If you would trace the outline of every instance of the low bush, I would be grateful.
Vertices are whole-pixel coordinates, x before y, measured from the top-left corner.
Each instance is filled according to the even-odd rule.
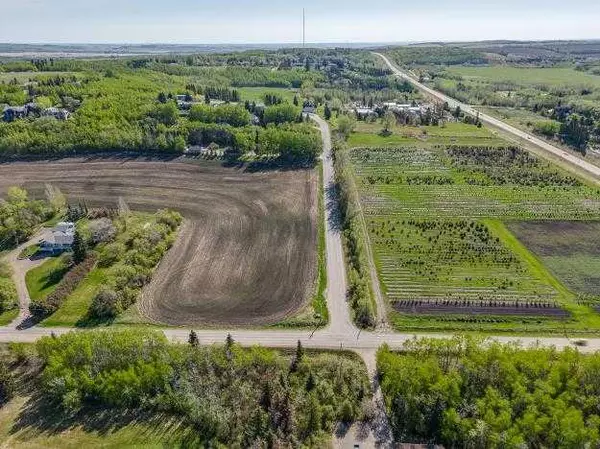
[[[370,289],[370,273],[367,253],[368,249],[366,240],[365,231],[361,222],[359,200],[356,196],[356,190],[345,151],[341,146],[341,142],[337,141],[335,155],[335,171],[339,202],[341,223],[343,230],[342,236],[346,255],[346,259],[349,266],[348,284],[348,300],[354,312],[354,319],[357,325],[363,328],[374,327],[376,319],[376,313]]]
[[[0,358],[0,407],[10,400],[13,396],[15,388],[15,385],[12,373],[11,373],[7,362],[4,358]]]
[[[6,311],[14,309],[17,305],[18,299],[16,288],[14,284],[10,278],[6,278],[0,277],[0,313],[6,312]]]

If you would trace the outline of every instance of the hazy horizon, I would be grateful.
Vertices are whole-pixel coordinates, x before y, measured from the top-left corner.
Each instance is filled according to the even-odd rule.
[[[267,2],[263,0],[225,0],[218,3],[213,2],[185,0],[169,3],[152,0],[96,0],[93,4],[72,0],[21,0],[2,6],[0,42],[42,44],[193,44],[197,45],[274,44],[294,44],[302,41],[302,7],[306,8],[306,38],[308,43],[336,44],[357,43],[398,43],[434,41],[446,42],[492,40],[572,40],[600,38],[597,22],[600,17],[600,3],[593,0],[575,0],[567,4],[559,0],[507,0],[499,4],[492,0],[458,0],[448,5],[438,3],[416,4],[406,1],[381,0],[374,5],[356,0],[341,0],[293,2]]]

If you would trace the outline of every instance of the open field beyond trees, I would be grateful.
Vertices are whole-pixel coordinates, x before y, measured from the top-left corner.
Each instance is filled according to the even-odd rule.
[[[139,307],[144,321],[173,325],[212,324],[256,325],[273,324],[299,311],[310,301],[315,290],[317,247],[317,176],[315,170],[245,172],[243,167],[227,168],[216,162],[189,163],[115,159],[71,159],[28,163],[7,163],[0,166],[0,189],[4,190],[11,185],[24,185],[33,194],[42,194],[45,182],[61,189],[71,202],[84,202],[88,205],[116,207],[120,197],[133,210],[154,212],[159,209],[170,208],[179,211],[185,219],[176,242],[159,266],[151,284],[144,291]],[[84,280],[80,288],[91,288]]]

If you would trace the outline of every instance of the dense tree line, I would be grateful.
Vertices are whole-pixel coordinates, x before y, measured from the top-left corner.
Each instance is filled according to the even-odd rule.
[[[456,46],[444,45],[442,46],[408,46],[396,47],[387,51],[393,61],[401,66],[414,65],[449,65],[472,64],[484,64],[488,62],[485,53],[474,49],[462,48]]]
[[[276,351],[257,347],[242,350],[229,336],[224,345],[202,347],[196,334],[190,334],[190,345],[170,345],[161,332],[127,331],[99,331],[67,334],[56,338],[45,337],[36,346],[43,365],[40,392],[57,403],[57,412],[84,415],[87,407],[104,407],[117,413],[133,409],[167,414],[181,421],[181,427],[191,429],[189,444],[200,447],[321,447],[330,437],[336,421],[351,422],[361,417],[363,406],[370,398],[370,387],[364,366],[352,356],[325,354],[306,355],[300,344],[292,358]]]
[[[27,191],[17,187],[10,187],[7,193],[6,200],[0,203],[0,249],[7,249],[18,245],[28,239],[41,223],[49,219],[58,211],[57,207],[61,207],[59,202],[55,207],[47,201],[30,199]]]
[[[190,109],[189,118],[192,121],[197,121],[207,123],[227,124],[236,127],[249,126],[251,121],[251,115],[243,106],[227,104],[216,107],[203,104],[196,104]]]
[[[492,342],[481,345],[475,340],[456,338],[452,340],[416,340],[408,344],[406,353],[393,353],[386,346],[379,350],[377,363],[381,379],[381,385],[393,430],[398,441],[404,441],[440,444],[447,448],[571,448],[596,447],[600,442],[600,394],[598,377],[600,362],[600,355],[583,355],[575,349],[556,350],[551,348],[536,347],[529,349]]]
[[[258,154],[280,155],[285,159],[312,159],[320,150],[315,131],[299,123],[296,128],[285,126],[278,131],[260,127],[272,124],[279,125],[300,122],[300,109],[272,94],[269,100],[273,105],[254,111],[258,116],[258,123],[242,105],[230,104],[210,106],[199,101],[187,111],[180,111],[174,99],[176,94],[186,93],[186,100],[191,103],[196,95],[205,95],[207,99],[216,98],[227,101],[240,100],[240,93],[227,87],[233,82],[225,68],[199,68],[206,72],[204,82],[220,81],[224,86],[203,86],[195,82],[186,82],[159,72],[115,66],[111,74],[97,70],[80,75],[35,83],[34,94],[36,103],[46,99],[49,105],[60,105],[73,112],[72,118],[63,121],[48,117],[21,119],[8,123],[0,122],[0,154],[38,154],[95,151],[163,151],[182,152],[189,145],[207,146],[213,144],[237,153],[254,152]],[[30,99],[20,86],[0,85],[0,100],[13,104],[22,104]],[[181,90],[164,88],[179,83]],[[107,68],[114,67],[107,61]]]
[[[370,285],[371,278],[367,253],[368,249],[364,226],[362,222],[359,201],[354,183],[350,165],[344,143],[336,138],[334,157],[336,184],[336,191],[340,211],[340,225],[343,230],[342,234],[348,268],[348,299],[354,313],[354,319],[358,326],[365,328],[373,327],[376,323],[376,313]]]

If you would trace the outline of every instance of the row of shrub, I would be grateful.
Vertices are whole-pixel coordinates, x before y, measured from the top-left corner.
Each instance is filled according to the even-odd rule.
[[[348,267],[348,300],[354,312],[354,318],[357,325],[363,328],[373,327],[376,322],[376,312],[370,286],[371,278],[367,253],[368,249],[364,227],[362,223],[359,200],[350,165],[344,143],[340,140],[336,140],[334,144],[334,160],[337,192],[340,211],[340,220],[343,231],[342,236]]]

